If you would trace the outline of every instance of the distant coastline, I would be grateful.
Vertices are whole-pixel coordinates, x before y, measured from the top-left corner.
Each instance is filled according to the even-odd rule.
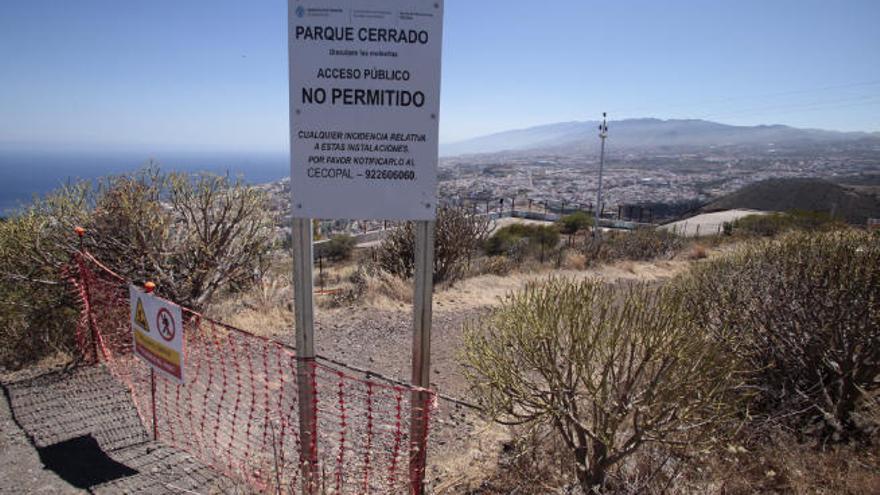
[[[0,151],[0,216],[9,216],[22,207],[29,205],[35,195],[42,196],[70,181],[94,179],[134,171],[142,167],[152,159],[164,170],[191,173],[203,171],[240,177],[248,183],[256,184],[276,181],[289,175],[289,155],[285,153],[256,152],[252,153],[233,152],[172,152],[164,153],[109,151]]]

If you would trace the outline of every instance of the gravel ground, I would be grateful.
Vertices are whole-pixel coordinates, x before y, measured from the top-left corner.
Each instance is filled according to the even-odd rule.
[[[412,335],[412,314],[410,309],[394,311],[365,308],[347,308],[317,314],[315,333],[316,351],[321,355],[374,371],[405,382],[410,380]],[[508,434],[501,428],[484,422],[475,411],[442,398],[438,399],[438,409],[432,414],[427,478],[434,492],[458,493],[483,474],[494,465]],[[434,310],[432,330],[432,368],[431,387],[440,394],[469,400],[467,384],[457,357],[461,349],[462,324],[489,312],[486,306],[445,311]]]

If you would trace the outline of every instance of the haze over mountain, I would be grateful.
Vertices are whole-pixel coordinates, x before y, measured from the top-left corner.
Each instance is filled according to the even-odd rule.
[[[880,150],[880,133],[848,132],[796,128],[783,125],[737,126],[696,119],[678,120],[665,120],[653,118],[641,118],[609,122],[609,132],[608,145],[617,150],[630,149],[678,149],[733,146],[766,147],[788,147],[839,144],[862,145]],[[442,156],[510,151],[545,151],[556,152],[592,150],[598,148],[597,121],[571,121],[501,132],[440,146],[440,152]]]

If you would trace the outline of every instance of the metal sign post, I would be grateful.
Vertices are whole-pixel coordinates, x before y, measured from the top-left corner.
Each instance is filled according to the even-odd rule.
[[[412,366],[412,385],[426,389],[430,387],[430,365],[433,280],[434,221],[420,221],[415,223],[415,263]],[[426,460],[429,396],[425,391],[414,391],[411,396],[410,469],[412,493],[421,495],[424,491],[424,479]]]
[[[313,258],[313,250],[311,220],[306,218],[294,218],[292,228],[295,313],[298,400],[302,471],[302,481],[303,493],[311,494],[317,492],[319,480],[316,430],[317,426],[314,402],[315,393],[312,376],[314,368],[314,339],[312,266]]]

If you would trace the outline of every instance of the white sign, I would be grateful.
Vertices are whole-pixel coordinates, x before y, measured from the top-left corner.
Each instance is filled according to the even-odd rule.
[[[431,220],[436,216],[437,189],[436,180],[443,0],[289,0],[288,20],[290,87],[292,213],[296,218],[323,218]]]
[[[142,291],[134,285],[130,285],[130,318],[133,337],[134,353],[160,373],[180,383],[184,383],[183,322],[181,308],[177,305]]]

